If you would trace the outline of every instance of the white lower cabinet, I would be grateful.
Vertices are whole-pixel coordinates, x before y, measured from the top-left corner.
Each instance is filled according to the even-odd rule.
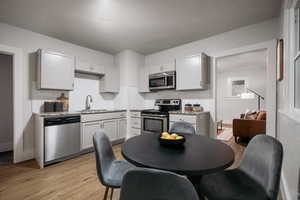
[[[87,149],[93,147],[93,137],[97,130],[98,132],[99,128],[100,130],[102,125],[101,122],[89,122],[85,123],[82,123],[81,134],[81,150]]]
[[[132,137],[141,135],[141,129],[131,127],[133,128],[129,129],[131,130],[131,135]]]
[[[126,137],[127,127],[126,113],[124,112],[113,112],[113,113],[91,114],[82,115],[81,118],[81,150],[83,150],[88,149],[93,147],[93,137],[95,133],[101,129],[104,130],[105,133],[109,138],[111,142],[115,142],[125,138]]]
[[[176,114],[170,114],[169,119],[169,127],[171,128],[174,123],[177,122],[184,121],[182,122],[187,122],[191,124],[192,124],[196,131],[196,134],[204,136],[208,136],[210,135],[209,131],[210,121],[210,116],[208,112],[202,112],[204,113],[193,114],[195,115]]]
[[[131,111],[130,114],[130,121],[131,121],[129,137],[132,137],[137,136],[141,134],[141,112],[139,112]]]
[[[126,138],[127,122],[127,120],[125,119],[119,119],[118,122],[118,130],[117,139],[121,139]]]
[[[117,139],[118,129],[118,121],[116,120],[106,120],[102,122],[102,128],[104,129],[105,135],[106,133],[109,138],[111,142],[112,141],[113,141]]]

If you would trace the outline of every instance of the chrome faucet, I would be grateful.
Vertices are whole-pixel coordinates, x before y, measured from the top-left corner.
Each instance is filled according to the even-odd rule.
[[[87,95],[86,97],[86,101],[85,110],[90,110],[91,108],[91,104],[93,101],[92,96],[91,95]]]

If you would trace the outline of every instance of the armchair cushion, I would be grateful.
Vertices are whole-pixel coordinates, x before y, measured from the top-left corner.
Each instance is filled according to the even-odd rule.
[[[263,111],[259,112],[259,114],[257,116],[256,120],[266,120],[266,112],[264,111]]]

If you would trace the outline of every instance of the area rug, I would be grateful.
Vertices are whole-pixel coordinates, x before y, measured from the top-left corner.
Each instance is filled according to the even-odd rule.
[[[232,128],[225,128],[222,130],[218,131],[217,138],[217,139],[225,141],[228,141],[233,137]]]

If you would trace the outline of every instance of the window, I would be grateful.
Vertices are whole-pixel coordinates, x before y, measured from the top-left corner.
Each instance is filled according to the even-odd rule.
[[[245,80],[234,80],[236,81],[232,81],[232,96],[240,96],[241,94],[245,92]]]
[[[242,78],[233,78],[235,79],[230,78],[229,81],[229,97],[241,97],[241,94],[246,92],[247,90],[247,83],[246,79]]]

